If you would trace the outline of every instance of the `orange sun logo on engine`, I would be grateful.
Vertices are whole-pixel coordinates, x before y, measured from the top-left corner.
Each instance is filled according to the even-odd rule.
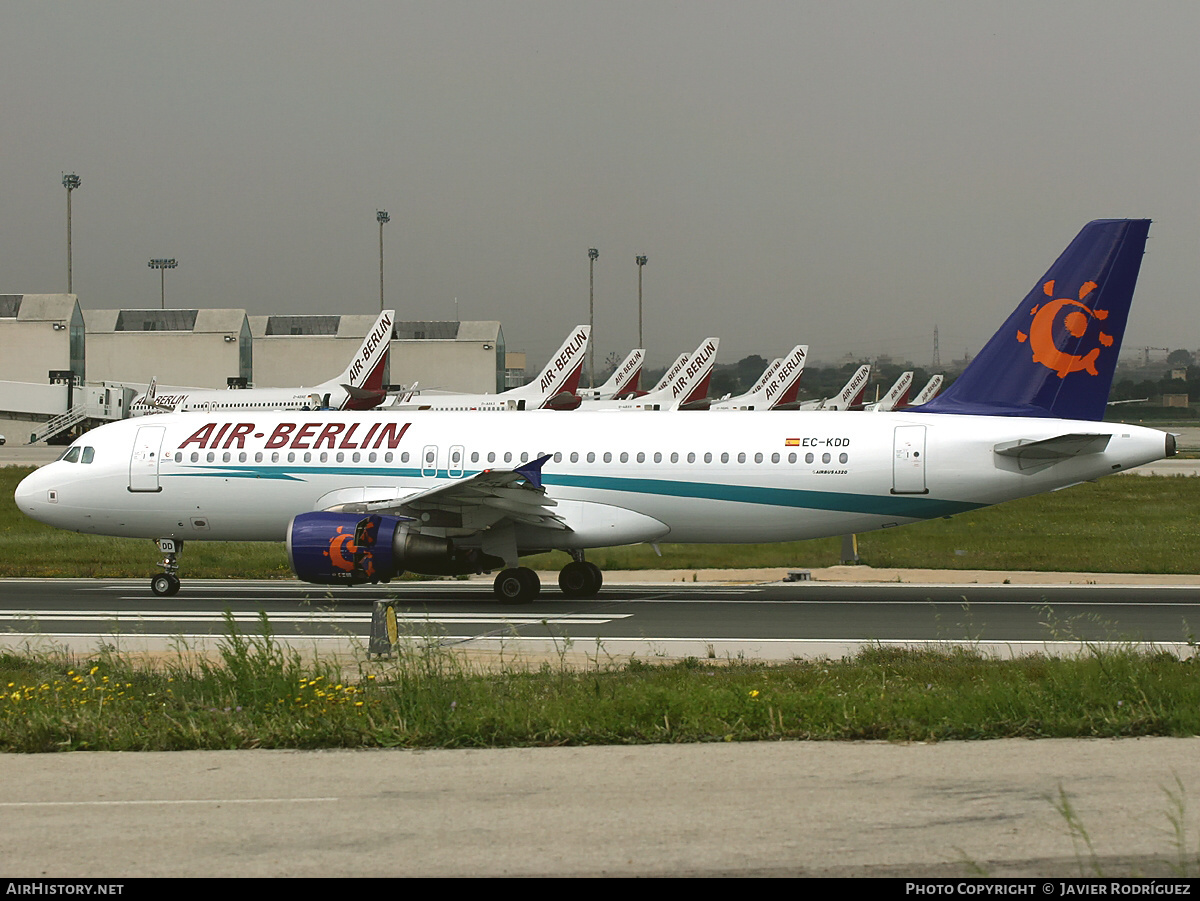
[[[1079,288],[1078,299],[1058,298],[1041,305],[1035,305],[1030,312],[1033,317],[1028,333],[1018,330],[1017,339],[1021,342],[1029,341],[1033,361],[1054,370],[1061,379],[1074,372],[1084,371],[1093,376],[1098,375],[1095,363],[1101,351],[1099,346],[1082,355],[1068,354],[1061,350],[1054,341],[1054,323],[1060,311],[1067,307],[1077,307],[1063,317],[1063,325],[1074,338],[1081,338],[1089,326],[1089,317],[1099,320],[1108,318],[1108,311],[1090,308],[1081,302],[1097,288],[1096,282],[1088,281]],[[1099,344],[1109,348],[1113,343],[1112,336],[1102,331],[1099,335]],[[1043,286],[1043,292],[1053,299],[1055,282],[1049,279]]]

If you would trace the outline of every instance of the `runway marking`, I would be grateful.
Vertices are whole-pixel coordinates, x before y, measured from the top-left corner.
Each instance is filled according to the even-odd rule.
[[[270,798],[248,799],[209,799],[143,800],[81,801],[0,802],[0,808],[28,808],[120,806],[153,805],[171,806],[176,805],[290,803],[305,803],[338,802],[343,799],[335,797],[316,797],[312,798]]]
[[[540,616],[536,614],[513,615],[468,613],[422,614],[397,612],[398,622],[419,624],[434,623],[459,624],[508,624],[535,625],[540,623],[596,625],[635,616],[629,613],[607,614],[563,614]],[[118,613],[108,613],[78,610],[56,610],[52,611],[19,611],[0,614],[0,623],[9,622],[29,623],[39,621],[77,620],[115,623],[165,620],[177,622],[224,622],[226,618],[223,613],[180,613],[176,611],[133,611]],[[268,621],[274,623],[303,624],[334,624],[348,622],[372,622],[371,612],[351,612],[343,614],[268,614]],[[233,621],[240,623],[259,623],[260,619],[258,612],[240,612],[232,614]]]

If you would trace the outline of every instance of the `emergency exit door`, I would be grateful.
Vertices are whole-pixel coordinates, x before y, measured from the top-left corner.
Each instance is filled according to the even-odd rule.
[[[926,426],[897,426],[894,433],[893,480],[892,494],[924,494],[929,492],[926,486],[925,465],[926,455],[925,450]]]
[[[133,492],[156,492],[161,490],[159,479],[159,467],[161,455],[161,444],[166,428],[162,426],[144,426],[137,429],[131,457],[129,471],[129,490]]]

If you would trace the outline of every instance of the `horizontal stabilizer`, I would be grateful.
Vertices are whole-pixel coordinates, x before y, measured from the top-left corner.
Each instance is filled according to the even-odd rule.
[[[1036,441],[1021,440],[1002,443],[995,446],[994,451],[997,455],[1016,459],[1021,469],[1045,466],[1078,456],[1087,454],[1102,453],[1106,448],[1112,435],[1106,434],[1073,433]]]

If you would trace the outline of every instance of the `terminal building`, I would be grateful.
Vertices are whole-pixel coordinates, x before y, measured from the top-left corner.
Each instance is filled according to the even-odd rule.
[[[127,415],[129,402],[155,378],[160,388],[299,387],[317,384],[343,372],[377,317],[373,314],[248,316],[244,309],[83,310],[76,295],[60,294],[0,295],[0,432],[11,443],[50,440],[66,441],[81,430]],[[388,380],[392,386],[491,394],[524,382],[524,355],[507,353],[501,324],[496,321],[399,321],[394,324]]]

